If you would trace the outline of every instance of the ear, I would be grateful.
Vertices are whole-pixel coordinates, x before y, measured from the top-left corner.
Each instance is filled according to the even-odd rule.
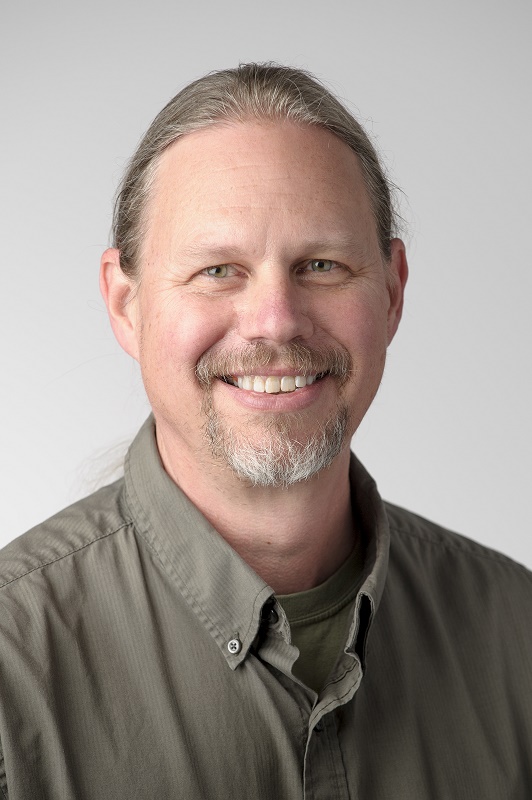
[[[139,357],[136,286],[133,280],[124,273],[120,265],[119,251],[114,248],[109,248],[102,254],[100,273],[100,289],[107,308],[112,328],[118,342],[127,353],[138,361]]]
[[[402,313],[405,287],[408,276],[408,267],[405,246],[402,240],[395,238],[391,240],[391,256],[388,268],[387,280],[390,303],[388,310],[388,320],[387,324],[388,340],[388,346],[393,339],[398,328]]]

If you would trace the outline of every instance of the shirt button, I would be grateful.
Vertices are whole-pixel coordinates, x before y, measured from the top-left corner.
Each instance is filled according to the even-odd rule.
[[[268,602],[270,603],[265,604],[262,610],[261,615],[261,619],[263,623],[268,623],[274,625],[279,621],[279,616],[272,602]]]
[[[272,606],[269,611],[268,617],[268,621],[273,625],[274,625],[279,621],[279,617],[277,611]]]
[[[238,638],[232,638],[227,644],[227,648],[229,652],[234,655],[238,654],[242,648],[242,644]]]
[[[323,730],[323,723],[320,719],[320,721],[318,721],[314,727],[314,731],[317,733],[321,733]]]

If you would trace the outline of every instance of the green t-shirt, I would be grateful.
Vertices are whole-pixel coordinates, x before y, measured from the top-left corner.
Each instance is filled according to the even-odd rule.
[[[353,602],[358,590],[363,567],[363,551],[359,542],[343,565],[325,582],[309,590],[298,593],[276,596],[288,618],[291,630],[292,642],[300,650],[300,655],[294,665],[293,670],[294,675],[319,694],[326,681],[346,640]]]

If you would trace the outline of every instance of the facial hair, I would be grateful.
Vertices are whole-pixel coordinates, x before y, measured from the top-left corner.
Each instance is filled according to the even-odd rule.
[[[294,342],[279,349],[262,343],[247,346],[243,349],[218,353],[207,351],[196,365],[196,375],[204,390],[203,411],[206,417],[205,433],[213,458],[231,468],[238,477],[256,486],[275,488],[285,488],[310,478],[330,465],[344,446],[348,431],[349,413],[346,405],[339,403],[329,418],[310,434],[303,435],[298,432],[305,417],[301,412],[280,414],[264,414],[259,421],[254,416],[252,426],[255,432],[258,424],[263,428],[259,435],[247,435],[247,425],[236,429],[213,407],[212,386],[214,380],[238,374],[261,374],[261,368],[276,361],[286,367],[288,374],[305,375],[326,373],[337,381],[339,393],[352,371],[352,360],[347,350],[335,348],[312,349],[300,343]]]

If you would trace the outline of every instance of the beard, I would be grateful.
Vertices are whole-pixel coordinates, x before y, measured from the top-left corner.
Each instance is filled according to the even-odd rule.
[[[261,374],[261,368],[276,361],[294,372],[287,374],[327,374],[337,381],[339,391],[352,372],[352,362],[349,353],[342,349],[322,348],[315,350],[296,342],[278,349],[259,343],[241,350],[221,354],[205,353],[197,364],[196,374],[204,390],[203,411],[206,417],[205,435],[213,457],[230,468],[239,478],[257,486],[273,488],[286,488],[296,483],[307,480],[329,466],[342,449],[347,438],[349,418],[348,407],[339,403],[334,413],[314,431],[304,434],[304,427],[308,426],[308,416],[301,412],[280,414],[264,414],[259,421],[253,416],[249,425],[240,425],[237,430],[213,407],[212,386],[214,380],[237,374]]]
[[[228,465],[239,478],[249,481],[252,485],[273,488],[286,488],[296,483],[307,480],[330,465],[341,450],[345,441],[348,417],[347,408],[341,407],[335,415],[329,419],[321,430],[312,434],[302,441],[271,423],[267,427],[267,434],[258,442],[253,441],[250,437],[236,432],[212,409],[208,416],[206,433],[213,456]],[[282,428],[289,428],[289,424],[284,424]]]

